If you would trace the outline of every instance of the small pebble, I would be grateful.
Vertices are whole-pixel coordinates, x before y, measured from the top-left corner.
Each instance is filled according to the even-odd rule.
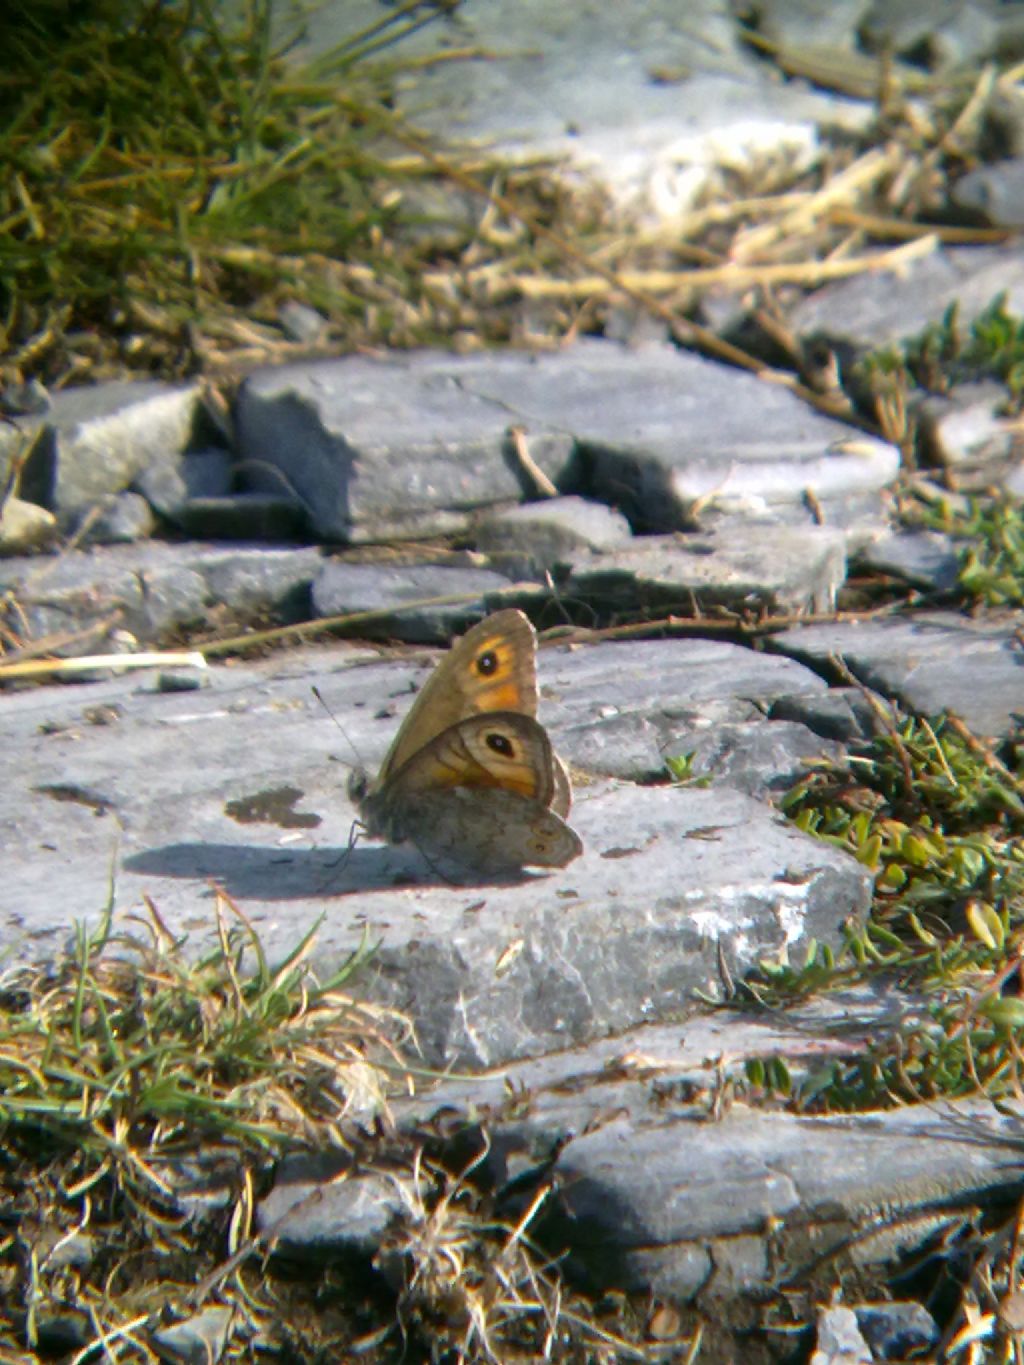
[[[84,709],[83,718],[88,724],[96,726],[104,726],[114,724],[122,718],[123,708],[117,704],[99,704]]]
[[[156,678],[154,691],[170,693],[198,690],[209,685],[209,675],[205,673],[191,672],[160,672]]]

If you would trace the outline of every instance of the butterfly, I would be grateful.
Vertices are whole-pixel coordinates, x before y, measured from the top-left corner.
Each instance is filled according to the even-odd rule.
[[[536,715],[538,696],[536,676],[536,635],[528,618],[516,608],[494,613],[468,631],[436,666],[403,722],[374,782],[358,768],[350,777],[349,790],[367,834],[395,843],[411,841],[429,858],[445,857],[469,869],[509,871],[528,865],[563,867],[583,851],[582,841],[566,821],[571,803],[571,782]]]

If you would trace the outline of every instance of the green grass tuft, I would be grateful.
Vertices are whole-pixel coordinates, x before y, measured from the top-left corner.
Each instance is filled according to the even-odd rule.
[[[1024,1022],[1024,989],[1018,967],[1024,948],[1024,764],[1008,765],[953,717],[893,721],[845,762],[822,761],[784,798],[786,812],[802,829],[848,851],[876,873],[874,903],[867,923],[849,923],[841,951],[811,944],[803,964],[769,963],[746,987],[762,1004],[779,1005],[882,976],[908,1003],[912,1021],[851,1060],[831,1061],[798,1081],[782,1084],[763,1061],[747,1073],[756,1086],[789,1096],[796,1107],[816,1111],[864,1109],[936,1098],[976,1095],[1024,1100],[1024,1055],[1018,1037]]]

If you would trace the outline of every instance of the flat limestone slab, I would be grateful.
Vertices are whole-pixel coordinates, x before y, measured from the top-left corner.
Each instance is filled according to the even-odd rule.
[[[621,510],[637,532],[690,530],[697,507],[810,523],[807,493],[825,507],[832,524],[881,513],[881,490],[898,474],[899,451],[818,413],[784,388],[665,345],[632,350],[606,340],[586,338],[554,353],[492,352],[468,357],[427,350],[377,359],[354,357],[260,370],[249,376],[238,395],[237,432],[242,459],[279,470],[266,487],[279,492],[281,474],[304,501],[317,534],[348,544],[466,530],[477,512],[516,501],[533,491],[515,459],[509,427],[524,426],[531,458],[560,492],[588,496]]]
[[[773,637],[769,647],[800,659],[826,662],[830,655],[839,655],[860,679],[886,695],[895,695],[917,713],[930,716],[952,709],[978,735],[995,737],[1011,735],[1024,721],[1024,653],[1019,636],[1020,617],[1016,612],[995,613],[974,619],[951,612],[929,612],[903,618],[797,627]]]
[[[572,820],[586,843],[585,856],[551,876],[527,874],[521,882],[455,887],[439,879],[415,849],[361,844],[346,854],[354,814],[345,795],[346,745],[310,691],[317,682],[338,718],[372,760],[393,732],[417,671],[398,661],[371,663],[355,647],[338,647],[212,670],[213,684],[204,691],[165,694],[129,678],[8,695],[0,706],[0,744],[10,759],[0,797],[0,933],[9,958],[45,957],[63,942],[76,919],[96,919],[110,902],[120,918],[141,912],[148,895],[173,931],[208,941],[217,886],[225,888],[251,919],[272,959],[281,959],[321,915],[317,966],[329,973],[366,937],[378,946],[368,990],[411,1011],[427,1058],[491,1064],[591,1038],[680,1008],[696,988],[716,992],[723,972],[739,975],[762,957],[798,949],[808,938],[835,939],[842,920],[866,908],[871,877],[858,863],[789,826],[768,805],[730,789],[691,790],[598,781],[579,785]],[[642,666],[643,645],[542,653],[541,679],[556,673],[558,660],[607,660],[604,695],[621,690],[624,657]],[[678,696],[678,674],[669,668],[647,700],[653,710]]]
[[[597,1283],[687,1298],[699,1292],[718,1298],[772,1283],[780,1262],[794,1279],[819,1257],[833,1252],[863,1264],[880,1264],[915,1246],[943,1226],[955,1226],[964,1208],[993,1195],[1019,1193],[1022,1176],[1013,1134],[1020,1120],[998,1115],[987,1102],[955,1104],[922,1105],[886,1112],[821,1117],[761,1112],[737,1104],[719,1123],[670,1105],[657,1122],[641,1127],[637,1114],[619,1115],[568,1142],[554,1166],[564,1192],[566,1233],[573,1244],[572,1264]]]

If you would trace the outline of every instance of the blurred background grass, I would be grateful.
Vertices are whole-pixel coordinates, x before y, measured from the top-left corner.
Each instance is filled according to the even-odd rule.
[[[473,232],[476,218],[433,166],[388,135],[391,92],[402,37],[449,14],[454,5],[407,2],[307,65],[286,57],[302,38],[301,19],[272,0],[253,0],[231,9],[202,0],[89,0],[22,8],[8,23],[6,68],[0,76],[0,358],[6,382],[31,375],[50,385],[140,370],[172,377],[209,368],[228,353],[273,351],[283,339],[278,317],[283,301],[299,301],[320,311],[339,351],[372,344],[410,345],[449,335],[461,325],[445,299],[426,299],[420,277],[425,260],[437,261],[437,238],[422,223],[448,220],[447,248],[459,252]],[[432,179],[437,191],[429,206],[413,192]]]

